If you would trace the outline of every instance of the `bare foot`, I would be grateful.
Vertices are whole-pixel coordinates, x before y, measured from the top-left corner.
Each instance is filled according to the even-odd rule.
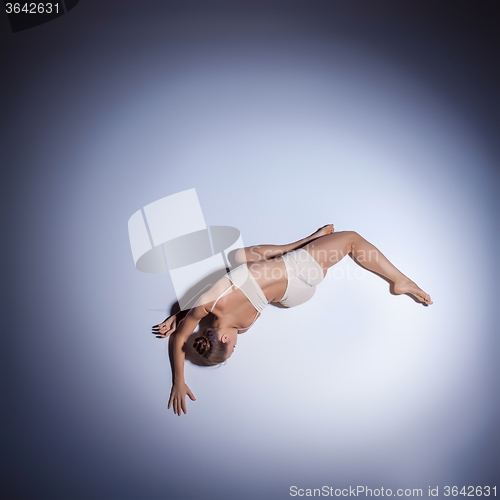
[[[419,301],[427,305],[431,305],[433,303],[429,295],[422,290],[411,280],[407,280],[396,284],[394,284],[394,292],[397,294],[409,294],[414,297]]]
[[[310,236],[310,239],[313,240],[326,235],[331,234],[333,233],[335,229],[333,224],[329,224],[320,228]]]

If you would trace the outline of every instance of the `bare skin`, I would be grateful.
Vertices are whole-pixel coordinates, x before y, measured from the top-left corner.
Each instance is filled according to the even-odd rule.
[[[411,280],[402,273],[385,257],[383,253],[357,233],[352,231],[346,231],[329,235],[319,239],[309,244],[304,247],[320,264],[325,271],[334,265],[348,254],[357,264],[377,274],[382,276],[392,283],[395,294],[409,294],[422,303],[426,305],[431,305],[432,301],[429,295],[420,288]]]
[[[269,302],[279,302],[285,293],[288,280],[284,263],[280,256],[299,248],[303,248],[312,255],[322,268],[325,275],[328,269],[348,255],[358,264],[391,282],[395,294],[408,294],[425,305],[433,304],[430,296],[396,268],[378,249],[355,232],[347,231],[335,233],[333,225],[329,224],[320,228],[308,237],[286,245],[261,245],[237,250],[235,258],[238,263],[247,263],[249,269],[264,293]],[[231,292],[221,297],[216,303],[212,313],[215,317],[212,327],[216,332],[220,341],[227,344],[229,358],[237,342],[237,334],[247,330],[256,318],[256,311],[242,291],[232,286],[228,278],[224,277],[215,284],[187,314],[182,320],[178,321],[175,314],[153,328],[153,333],[159,338],[173,337],[173,385],[168,404],[178,416],[187,412],[185,400],[186,396],[195,401],[194,396],[184,380],[185,345],[188,338],[196,328],[202,318],[210,312],[218,296],[231,287]]]

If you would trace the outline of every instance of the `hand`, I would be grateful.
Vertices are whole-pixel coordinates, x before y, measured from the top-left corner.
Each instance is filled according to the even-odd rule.
[[[174,384],[172,388],[168,404],[168,410],[173,405],[173,412],[179,416],[181,415],[181,411],[187,414],[187,409],[185,400],[186,394],[193,401],[197,400],[196,399],[191,391],[188,386],[184,383],[180,383],[178,384]]]
[[[152,331],[153,334],[156,335],[156,338],[167,338],[176,331],[176,315],[173,315],[157,325],[153,326]]]

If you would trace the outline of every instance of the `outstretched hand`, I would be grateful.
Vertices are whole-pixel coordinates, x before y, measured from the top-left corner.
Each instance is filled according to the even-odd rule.
[[[174,384],[172,388],[168,404],[168,409],[170,409],[172,405],[174,413],[180,416],[182,412],[187,413],[186,401],[185,400],[186,394],[193,401],[197,400],[196,399],[191,391],[188,386],[184,383],[180,383],[178,384]]]
[[[176,319],[176,315],[173,315],[157,325],[153,326],[152,331],[153,334],[156,335],[156,338],[167,338],[176,331],[177,323]]]

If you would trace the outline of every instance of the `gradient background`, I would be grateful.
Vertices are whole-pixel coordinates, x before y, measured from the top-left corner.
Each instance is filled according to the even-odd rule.
[[[75,9],[53,22],[13,35],[6,16],[0,16],[2,76],[3,296],[3,413],[2,499],[289,498],[289,488],[349,487],[422,488],[450,485],[500,485],[497,279],[500,50],[498,2],[388,1],[81,1]],[[374,243],[399,267],[432,295],[435,305],[427,308],[388,293],[386,283],[343,260],[309,303],[288,312],[270,307],[249,333],[241,336],[233,358],[220,369],[186,366],[186,378],[197,399],[181,419],[166,409],[171,381],[166,342],[149,335],[151,325],[163,319],[175,297],[168,275],[146,275],[134,270],[126,222],[135,211],[158,198],[196,187],[207,224],[239,227],[246,244],[289,242],[331,221],[338,230],[354,229]]]

